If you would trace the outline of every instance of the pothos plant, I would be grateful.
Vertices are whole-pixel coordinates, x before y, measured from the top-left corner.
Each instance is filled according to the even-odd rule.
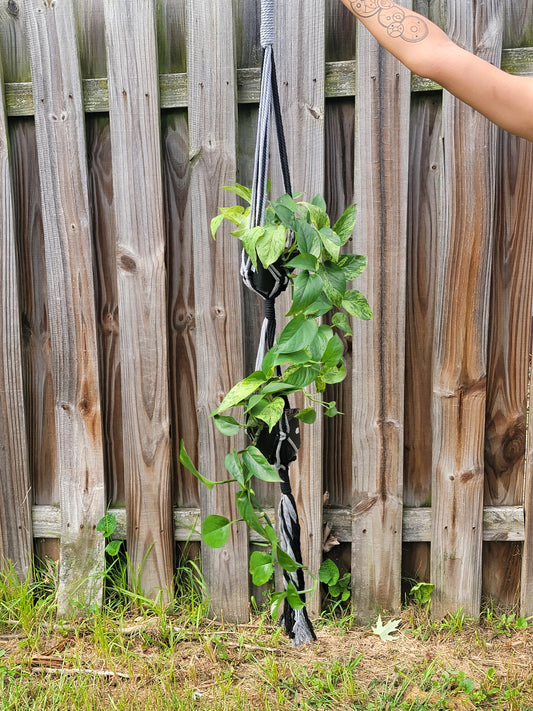
[[[280,260],[290,279],[290,307],[286,315],[288,319],[275,344],[265,355],[261,367],[234,385],[211,415],[217,428],[223,435],[234,436],[242,429],[248,432],[250,444],[243,449],[231,451],[224,459],[229,479],[220,482],[207,479],[195,468],[181,441],[180,462],[209,489],[219,484],[236,483],[236,503],[240,518],[263,539],[263,551],[254,551],[250,557],[249,568],[254,585],[262,585],[271,579],[276,563],[290,573],[301,567],[281,548],[274,526],[257,500],[253,487],[254,478],[269,482],[280,482],[277,471],[256,446],[259,433],[266,427],[270,432],[283,415],[286,397],[302,394],[305,406],[294,414],[303,423],[312,424],[320,407],[328,418],[339,414],[335,401],[324,401],[323,394],[327,385],[341,382],[346,376],[340,332],[351,336],[350,318],[371,319],[372,312],[365,297],[357,290],[350,287],[350,282],[361,274],[367,263],[366,256],[342,253],[342,248],[350,238],[355,222],[355,207],[350,205],[332,227],[323,197],[316,195],[310,203],[286,194],[268,203],[263,226],[249,227],[250,208],[237,205],[222,208],[210,224],[213,238],[224,219],[236,225],[231,234],[240,240],[256,270],[259,262],[266,268]],[[209,547],[221,547],[227,542],[232,521],[220,515],[210,515],[202,523],[202,538]],[[299,593],[290,582],[285,590],[272,596],[272,613],[274,617],[285,596],[293,609],[304,606]],[[250,204],[252,190],[237,184],[226,188]],[[331,326],[320,321],[328,313]],[[240,408],[240,419],[235,416],[234,408]]]

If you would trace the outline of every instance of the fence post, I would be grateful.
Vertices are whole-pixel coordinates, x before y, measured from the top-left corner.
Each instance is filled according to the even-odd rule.
[[[18,274],[15,245],[13,190],[10,165],[8,132],[4,97],[3,78],[0,77],[0,283],[0,443],[0,553],[0,572],[6,560],[11,560],[20,579],[24,581],[31,569],[31,557],[33,548],[31,514],[32,494],[29,473],[23,385],[20,323],[21,317],[18,290]]]
[[[377,44],[363,28],[358,27],[355,166],[356,205],[358,210],[354,250],[369,256],[369,266],[358,280],[359,287],[368,299],[374,313],[374,319],[368,323],[355,320],[353,332],[353,469],[352,588],[355,613],[362,618],[371,617],[379,606],[389,610],[398,610],[401,600],[401,581],[404,412],[406,227],[408,169],[410,84],[409,73]]]
[[[431,578],[436,587],[431,610],[438,617],[462,607],[466,615],[479,615],[482,578],[482,561],[485,415],[487,364],[487,341],[495,180],[495,148],[496,128],[445,91],[443,99],[444,183],[445,194],[444,217],[439,243],[433,389],[433,452]],[[476,39],[496,17],[501,8],[500,0],[485,3],[477,16],[474,3],[465,3],[460,0],[448,0],[448,34],[471,52],[476,48]],[[501,54],[501,33],[491,36],[484,57],[490,61],[499,61]]]
[[[188,51],[190,158],[191,162],[190,203],[193,217],[194,274],[196,324],[198,445],[199,468],[204,475],[216,479],[225,479],[224,458],[228,450],[227,438],[217,431],[209,415],[232,385],[243,377],[242,298],[239,272],[240,256],[239,243],[225,231],[213,242],[209,228],[210,219],[218,213],[218,205],[228,204],[228,198],[220,188],[236,180],[236,93],[234,55],[233,3],[229,0],[188,0]],[[249,618],[247,531],[243,523],[232,525],[230,539],[223,548],[214,550],[202,545],[202,570],[210,595],[211,612],[229,621],[243,621]],[[216,513],[232,519],[239,518],[235,505],[233,489],[225,485],[209,491],[201,487],[201,517]]]
[[[139,0],[135,3],[106,0],[104,4],[109,85],[110,116],[117,259],[117,277],[120,332],[122,409],[128,550],[132,563],[132,574],[138,577],[144,595],[168,600],[173,590],[173,537],[170,462],[166,274],[163,204],[156,10],[154,0]]]
[[[69,612],[77,601],[84,605],[101,601],[104,563],[103,538],[94,528],[105,509],[103,456],[93,277],[93,264],[87,184],[86,148],[81,83],[72,0],[59,3],[44,3],[39,0],[28,0],[27,9],[46,260],[57,440],[57,461],[62,519],[60,554],[59,614]]]

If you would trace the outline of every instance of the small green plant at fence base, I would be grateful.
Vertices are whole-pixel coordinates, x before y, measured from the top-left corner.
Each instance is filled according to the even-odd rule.
[[[488,625],[492,627],[500,634],[504,634],[509,637],[514,630],[526,629],[530,626],[529,622],[529,618],[512,613],[507,613],[503,612],[498,615],[495,612],[492,603],[481,613]]]
[[[346,602],[350,598],[351,586],[351,573],[345,573],[341,578],[339,569],[335,562],[330,559],[325,559],[321,565],[318,576],[320,582],[327,586],[327,592],[330,597],[335,599],[332,609],[333,612],[342,602]]]
[[[122,542],[119,540],[109,540],[116,529],[117,525],[116,515],[107,512],[98,522],[95,529],[102,534],[104,538],[108,541],[105,548],[105,552],[109,555],[113,557],[117,556],[120,551]]]
[[[328,418],[340,414],[334,401],[325,401],[322,396],[327,386],[341,382],[346,377],[340,333],[351,336],[350,316],[366,320],[373,316],[365,296],[348,285],[366,268],[367,258],[361,255],[342,253],[342,247],[349,241],[355,222],[355,207],[350,205],[332,226],[323,197],[317,195],[309,202],[299,200],[299,196],[284,195],[268,203],[263,226],[249,226],[250,208],[239,205],[223,208],[210,224],[213,238],[224,219],[236,226],[231,234],[239,239],[255,268],[281,264],[289,277],[291,300],[287,315],[289,319],[274,345],[264,356],[261,367],[234,385],[211,414],[218,431],[232,437],[242,430],[246,431],[251,442],[247,447],[227,453],[224,464],[230,478],[223,481],[211,481],[197,470],[187,453],[183,441],[180,445],[180,462],[208,488],[231,482],[237,483],[236,501],[239,518],[262,538],[263,551],[255,551],[250,557],[250,571],[254,584],[262,585],[272,578],[276,564],[289,573],[303,567],[283,550],[274,527],[255,496],[253,481],[281,482],[278,472],[256,445],[265,427],[271,434],[286,410],[287,397],[301,394],[306,405],[295,412],[294,417],[307,424],[314,423],[319,407]],[[221,547],[227,542],[233,521],[218,515],[211,515],[204,520],[201,531],[204,542],[211,547]],[[322,572],[331,595],[346,600],[349,595],[349,577],[338,578],[329,564]],[[294,608],[303,607],[299,592],[289,583],[285,592],[272,595],[272,611],[274,615],[285,596]],[[248,188],[238,184],[225,188],[250,204],[252,191]],[[228,411],[242,407],[240,422]],[[320,321],[326,314],[330,315],[331,325]]]
[[[434,584],[423,582],[419,582],[410,589],[410,594],[413,598],[416,604],[423,608],[425,606],[429,609],[431,603],[431,599],[433,591],[435,587]]]

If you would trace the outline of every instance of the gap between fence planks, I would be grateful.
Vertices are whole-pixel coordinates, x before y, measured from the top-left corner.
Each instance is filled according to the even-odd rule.
[[[233,203],[233,198],[219,188],[236,181],[236,106],[234,50],[233,7],[231,0],[188,0],[189,133],[190,147],[190,208],[193,216],[194,274],[196,325],[198,447],[198,467],[209,478],[221,480],[228,478],[224,468],[224,458],[230,447],[229,439],[219,433],[209,415],[233,384],[244,377],[242,335],[243,329],[241,283],[239,273],[240,253],[238,241],[231,237],[228,229],[220,230],[214,243],[209,230],[210,219],[218,213],[218,206]],[[229,539],[223,548],[214,550],[202,545],[202,572],[209,590],[211,613],[228,621],[243,622],[249,618],[248,573],[248,545],[245,523],[232,525]],[[202,517],[216,513],[232,520],[239,518],[234,499],[234,487],[217,486],[210,492],[203,486],[200,490]],[[244,444],[244,438],[238,435],[238,441],[230,443],[238,448]]]
[[[38,0],[26,2],[34,96],[36,129],[47,273],[57,440],[57,460],[62,518],[58,607],[60,614],[68,612],[78,598],[85,606],[102,600],[103,538],[94,529],[105,509],[103,456],[92,260],[83,106],[73,7],[71,0],[58,4],[44,4]]]
[[[9,156],[9,147],[3,88],[0,82],[0,196],[0,334],[0,560],[0,572],[6,561],[11,560],[19,580],[25,580],[31,568],[33,542],[30,507],[32,502],[29,472],[22,372],[21,334],[20,329],[21,317],[15,239],[13,186]]]
[[[353,465],[352,499],[353,513],[352,554],[352,596],[357,614],[363,618],[373,616],[377,605],[389,610],[398,610],[401,602],[401,569],[404,415],[404,392],[406,228],[408,171],[410,75],[394,58],[379,47],[366,31],[359,28],[357,45],[358,71],[357,79],[355,173],[357,219],[354,246],[356,252],[368,255],[369,266],[358,280],[358,288],[367,296],[375,318],[369,322],[354,320],[353,379]]]
[[[157,69],[156,11],[154,0],[140,0],[134,3],[118,3],[106,0],[104,4],[109,81],[111,138],[115,216],[118,301],[120,325],[121,381],[126,505],[128,516],[128,552],[132,562],[132,575],[140,578],[141,587],[148,596],[170,599],[173,588],[173,547],[171,499],[167,332],[167,302],[161,156],[159,91]]]
[[[432,612],[438,617],[462,607],[466,615],[477,616],[480,607],[482,578],[482,519],[484,472],[484,446],[487,363],[486,357],[495,181],[495,150],[496,128],[474,111],[445,92],[443,100],[443,135],[445,158],[445,213],[440,240],[434,359],[433,438],[433,480],[432,484],[433,522],[431,557],[431,580],[436,585],[432,603]],[[460,0],[448,2],[448,31],[451,37],[470,50],[476,50],[475,37],[484,36],[483,57],[495,63],[501,56],[501,2],[494,0],[476,9]]]

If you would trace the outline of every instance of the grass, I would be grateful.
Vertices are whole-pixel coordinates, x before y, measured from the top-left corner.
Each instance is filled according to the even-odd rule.
[[[36,574],[34,582],[20,583],[10,569],[0,575],[0,710],[101,710],[150,711],[229,709],[301,710],[306,709],[424,710],[473,709],[533,710],[533,636],[527,620],[488,605],[479,622],[468,619],[461,611],[441,621],[431,620],[425,606],[410,605],[398,617],[401,623],[392,640],[385,642],[371,632],[371,626],[357,626],[352,615],[339,609],[317,621],[318,644],[295,650],[268,616],[254,613],[247,625],[222,624],[207,620],[201,578],[193,562],[180,566],[179,595],[168,608],[159,607],[128,589],[118,569],[109,572],[113,582],[105,609],[89,611],[84,619],[55,621],[56,585],[55,567],[49,563]],[[391,617],[382,613],[384,622]]]

